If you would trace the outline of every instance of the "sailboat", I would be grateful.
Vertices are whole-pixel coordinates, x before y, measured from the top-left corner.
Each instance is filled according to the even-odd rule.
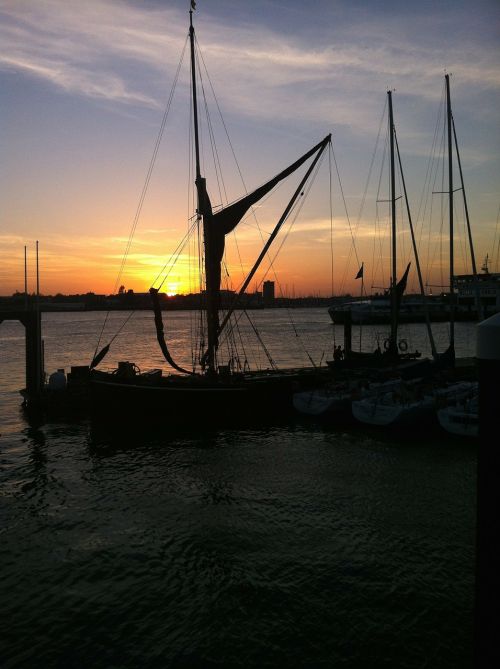
[[[158,343],[164,357],[173,372],[166,375],[159,369],[142,374],[132,362],[123,361],[111,372],[98,370],[97,366],[109,350],[109,344],[96,354],[90,365],[90,383],[92,403],[95,410],[108,416],[116,413],[123,416],[126,410],[143,411],[173,420],[178,418],[196,420],[204,417],[219,420],[277,412],[292,407],[292,391],[316,373],[315,369],[249,371],[246,367],[235,368],[222,359],[218,349],[221,339],[241,299],[273,241],[306,187],[331,139],[328,135],[294,162],[260,187],[233,203],[217,211],[212,206],[207,183],[201,169],[197,66],[192,6],[189,13],[189,36],[191,67],[191,95],[194,147],[195,183],[197,205],[195,219],[203,242],[202,249],[203,257],[200,263],[204,274],[204,288],[201,292],[202,310],[206,325],[206,338],[196,360],[197,365],[191,370],[175,361],[166,339],[158,290],[154,286],[150,289]],[[281,182],[302,166],[308,165],[303,176],[249,273],[225,314],[221,316],[221,274],[226,236],[234,230],[248,210]]]
[[[460,383],[451,384],[438,378],[442,370],[453,368],[455,361],[455,305],[454,282],[454,229],[453,144],[452,137],[454,133],[456,151],[459,158],[450,99],[449,75],[445,77],[446,93],[448,164],[448,189],[447,193],[449,202],[449,320],[450,336],[448,349],[441,354],[437,354],[427,311],[427,324],[433,359],[427,370],[426,381],[433,380],[433,387],[424,389],[415,385],[410,392],[403,381],[398,392],[360,399],[352,404],[353,416],[361,422],[376,425],[393,425],[413,422],[430,415],[436,408],[437,402],[442,398],[460,391],[462,387]],[[416,254],[417,266],[421,289],[423,295],[423,285],[418,262],[418,254]],[[392,102],[389,91],[389,114],[392,119]],[[459,161],[463,192],[463,180],[461,166]],[[472,251],[472,240],[469,227],[469,238]],[[392,129],[391,134],[395,133],[392,120],[390,121]],[[394,160],[391,154],[391,174]],[[415,247],[413,229],[411,225],[413,242]],[[405,190],[404,177],[402,181]],[[392,200],[394,209],[394,194]],[[393,185],[393,176],[390,181]]]
[[[398,149],[393,116],[392,92],[388,90],[388,126],[390,145],[391,243],[391,277],[389,293],[390,301],[390,332],[384,343],[384,350],[379,348],[374,352],[358,352],[352,350],[350,341],[351,335],[351,321],[344,322],[344,359],[328,362],[334,373],[334,379],[344,373],[348,374],[354,368],[364,368],[364,380],[360,387],[347,379],[330,382],[312,390],[297,391],[294,396],[294,407],[299,413],[316,416],[338,416],[353,413],[354,417],[367,415],[377,423],[376,412],[381,411],[380,396],[387,400],[396,396],[393,392],[395,388],[404,386],[404,379],[412,379],[426,374],[431,366],[431,360],[420,359],[420,352],[407,352],[407,342],[398,338],[399,313],[408,278],[410,262],[399,280],[397,274],[396,198],[395,191],[396,169],[396,152],[398,158],[401,177],[406,202],[415,258],[422,296],[425,305],[424,288],[403,173]],[[428,312],[426,310],[426,320],[432,352],[436,354]],[[356,278],[362,277],[362,266]],[[381,371],[385,378],[379,380]]]
[[[478,418],[479,400],[478,384],[477,383],[471,383],[468,392],[458,393],[447,398],[445,405],[437,408],[437,416],[440,426],[447,432],[458,436],[477,437],[478,435],[479,422]]]
[[[398,338],[398,332],[403,295],[406,289],[411,262],[408,264],[401,277],[397,278],[397,261],[398,257],[396,219],[396,204],[397,198],[395,193],[396,171],[396,157],[397,157],[408,217],[417,272],[420,286],[421,298],[431,347],[433,356],[437,356],[433,338],[420,265],[405,183],[394,124],[392,96],[392,92],[388,90],[388,132],[390,151],[390,174],[391,236],[391,266],[388,309],[387,315],[390,323],[390,331],[383,344],[383,349],[379,347],[375,352],[352,351],[351,340],[352,310],[346,310],[344,314],[344,359],[341,365],[333,363],[333,367],[349,368],[354,367],[373,367],[377,368],[400,365],[404,360],[408,367],[413,360],[411,367],[415,367],[415,361],[420,357],[420,353],[408,351],[408,344],[406,340]]]

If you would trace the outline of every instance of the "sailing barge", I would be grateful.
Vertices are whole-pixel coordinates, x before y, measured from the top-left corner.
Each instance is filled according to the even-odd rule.
[[[219,345],[231,325],[231,319],[238,318],[239,301],[259,267],[273,241],[307,186],[331,140],[329,134],[292,164],[262,186],[235,202],[217,211],[212,206],[206,181],[201,169],[197,65],[195,32],[193,24],[193,8],[190,12],[189,38],[191,61],[191,80],[194,159],[197,208],[194,217],[202,244],[199,251],[201,259],[203,303],[202,307],[203,335],[192,369],[178,363],[174,358],[165,337],[162,313],[159,302],[157,288],[152,287],[150,291],[155,318],[157,339],[165,360],[173,372],[165,376],[160,368],[141,374],[133,363],[124,361],[113,372],[101,371],[96,368],[108,351],[109,344],[96,354],[90,365],[90,393],[94,410],[109,415],[130,410],[147,410],[165,417],[216,417],[225,419],[243,415],[273,413],[280,409],[292,407],[292,395],[294,390],[329,373],[326,368],[281,371],[275,368],[263,371],[249,371],[246,360],[242,363],[234,355],[228,360],[220,354]],[[306,171],[229,309],[222,316],[221,301],[221,278],[226,236],[234,230],[248,211],[275,187],[303,165]]]

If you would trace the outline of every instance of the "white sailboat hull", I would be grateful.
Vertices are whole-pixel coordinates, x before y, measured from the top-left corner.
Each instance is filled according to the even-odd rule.
[[[440,426],[449,433],[460,436],[478,437],[478,414],[473,412],[461,409],[454,406],[450,406],[441,409],[437,411],[437,415]]]
[[[407,424],[414,423],[432,414],[434,404],[432,400],[425,398],[419,401],[403,404],[386,400],[382,400],[378,401],[372,398],[366,398],[352,403],[352,412],[354,417],[360,422],[371,425],[384,426]]]
[[[351,403],[351,397],[350,393],[340,393],[334,394],[324,390],[317,389],[294,393],[293,398],[293,405],[295,410],[302,414],[312,416],[320,416],[340,414],[345,414],[349,412]]]

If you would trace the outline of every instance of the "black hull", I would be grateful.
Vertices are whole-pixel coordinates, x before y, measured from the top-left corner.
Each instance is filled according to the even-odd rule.
[[[350,322],[354,325],[389,325],[391,321],[390,312],[377,313],[376,311],[371,313],[363,314],[362,318],[355,313],[344,310],[338,310],[328,309],[333,324],[342,325],[349,321],[348,313],[351,313]],[[398,313],[398,323],[402,324],[415,323],[425,323],[426,319],[425,312],[416,312],[410,313]],[[474,322],[480,320],[475,311],[457,311],[455,314],[455,321],[466,322]],[[448,322],[450,319],[450,313],[446,310],[440,311],[432,311],[430,314],[430,322],[434,323],[443,322]]]
[[[101,420],[117,420],[121,423],[135,424],[144,420],[202,427],[202,422],[213,424],[263,420],[288,416],[293,410],[292,397],[296,390],[318,382],[318,375],[280,374],[230,380],[209,380],[203,377],[165,377],[153,383],[144,381],[139,377],[132,379],[119,379],[116,375],[99,372],[90,379],[91,412],[94,417]],[[324,376],[327,372],[323,369],[320,376]]]

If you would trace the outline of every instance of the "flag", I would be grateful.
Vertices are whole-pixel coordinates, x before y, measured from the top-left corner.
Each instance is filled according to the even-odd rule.
[[[409,263],[403,275],[395,287],[395,291],[397,308],[399,308],[404,291],[405,293],[407,282],[408,274],[410,269],[411,263]]]
[[[355,278],[356,280],[362,278],[363,278],[364,270],[364,264],[363,262]]]
[[[196,9],[196,4],[195,0],[191,0],[191,9],[194,10]]]

